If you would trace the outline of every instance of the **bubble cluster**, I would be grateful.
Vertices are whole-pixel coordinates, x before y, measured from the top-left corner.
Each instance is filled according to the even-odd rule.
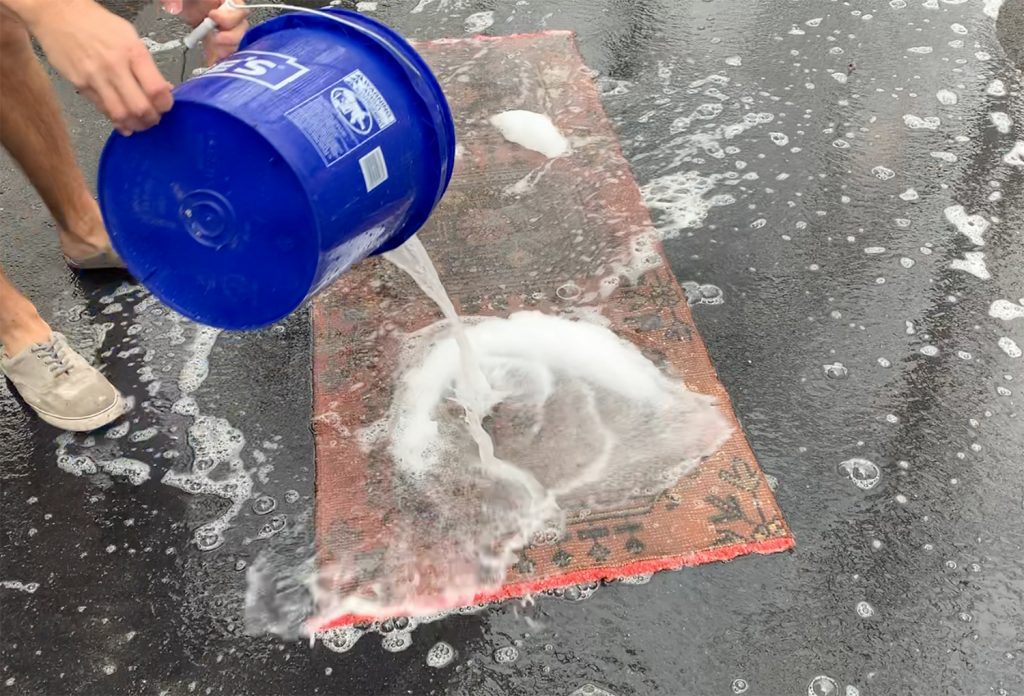
[[[498,648],[493,652],[493,658],[496,663],[501,664],[508,664],[516,662],[519,657],[519,649],[511,645]]]
[[[426,662],[427,666],[434,668],[442,668],[448,666],[454,659],[456,655],[455,649],[449,644],[443,641],[439,641],[433,645],[427,653]]]

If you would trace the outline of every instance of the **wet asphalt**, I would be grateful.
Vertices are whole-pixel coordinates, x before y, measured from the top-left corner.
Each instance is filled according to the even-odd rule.
[[[133,423],[157,422],[159,444],[121,442],[123,454],[151,462],[152,478],[138,487],[104,474],[74,476],[56,466],[57,432],[30,418],[0,385],[0,582],[0,692],[15,694],[602,694],[626,695],[799,694],[1024,694],[1024,491],[1021,363],[1001,338],[1024,344],[1024,321],[989,317],[993,301],[1024,299],[1024,170],[1002,160],[1024,133],[1024,106],[1016,64],[1024,66],[1024,0],[1007,0],[996,23],[979,2],[738,2],[382,0],[374,13],[414,39],[465,35],[467,16],[493,10],[492,34],[572,28],[604,94],[604,103],[641,185],[692,170],[735,199],[696,223],[668,205],[654,213],[677,277],[721,287],[726,303],[695,308],[698,326],[798,541],[796,552],[661,574],[642,587],[610,585],[583,603],[543,598],[532,608],[509,605],[420,627],[406,651],[390,654],[369,634],[349,654],[244,631],[245,568],[265,544],[298,545],[312,515],[309,317],[303,312],[265,333],[222,335],[210,356],[211,375],[196,394],[205,411],[227,417],[266,458],[255,492],[273,496],[297,532],[268,542],[256,538],[264,520],[247,505],[219,549],[201,553],[191,534],[228,503],[159,484],[162,472],[192,457],[180,420],[137,379],[130,315],[114,318],[102,337],[88,328],[105,320],[103,299],[124,280],[114,275],[77,278],[62,266],[49,216],[7,159],[0,166],[0,258],[9,275],[59,328],[95,340],[91,354],[139,405]],[[88,106],[63,84],[60,91],[84,169],[92,175],[107,128]],[[993,221],[979,248],[948,223],[943,211],[956,203]],[[114,7],[160,41],[182,33],[151,6],[123,4]],[[718,150],[706,137],[748,110],[774,114],[770,123],[738,133]],[[862,489],[840,465],[854,457],[872,461],[881,473],[876,486]],[[425,653],[440,639],[456,648],[456,661],[441,670],[426,666]],[[950,267],[980,250],[988,279]],[[179,53],[157,55],[169,78],[181,72]],[[181,350],[167,347],[152,364],[180,365]],[[689,117],[710,101],[724,106],[710,121]],[[494,651],[518,646],[519,660],[498,664]],[[1002,134],[990,113],[1002,112],[1015,122]],[[939,89],[957,93],[958,104],[940,103]],[[758,175],[730,184],[726,172]],[[697,85],[711,74],[729,78]]]

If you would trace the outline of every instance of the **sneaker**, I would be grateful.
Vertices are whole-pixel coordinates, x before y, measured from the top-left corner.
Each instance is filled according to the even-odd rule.
[[[123,415],[125,408],[123,397],[106,378],[70,347],[62,334],[54,332],[48,342],[35,344],[12,357],[4,353],[0,354],[0,369],[12,382],[26,403],[46,422],[61,429],[79,432],[87,432],[107,425]]]
[[[66,254],[64,256],[65,262],[72,270],[79,271],[102,270],[106,269],[117,270],[127,270],[126,264],[111,247],[94,255],[81,259],[74,259]]]

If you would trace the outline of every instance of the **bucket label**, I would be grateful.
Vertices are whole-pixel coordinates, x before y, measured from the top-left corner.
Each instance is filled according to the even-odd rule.
[[[253,82],[274,91],[278,90],[309,72],[308,68],[299,63],[294,57],[278,53],[255,50],[243,50],[235,53],[231,57],[220,62],[198,76],[199,78],[220,77],[229,77]]]
[[[381,93],[362,71],[356,70],[286,113],[287,118],[298,128],[317,151],[327,166],[331,166],[342,159],[347,153],[371,139],[378,133],[397,122],[394,113]]]

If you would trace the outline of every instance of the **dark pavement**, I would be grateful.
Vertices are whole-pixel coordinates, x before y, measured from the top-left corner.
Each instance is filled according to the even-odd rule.
[[[1021,363],[1006,338],[1024,346],[1024,318],[1007,321],[988,315],[994,301],[1024,299],[1024,169],[1002,161],[1024,134],[1024,105],[1017,65],[1024,55],[1024,0],[1006,0],[998,23],[982,11],[993,2],[739,2],[382,0],[375,14],[415,39],[463,35],[469,15],[493,10],[492,34],[573,28],[605,94],[605,105],[641,184],[675,192],[653,203],[677,277],[721,287],[725,303],[696,308],[697,322],[764,470],[778,480],[777,497],[798,540],[797,552],[661,574],[642,587],[610,585],[582,603],[543,598],[527,609],[512,604],[419,627],[405,652],[387,653],[372,633],[347,654],[243,631],[246,569],[261,550],[300,556],[311,532],[312,460],[308,315],[302,313],[261,334],[219,336],[209,357],[210,374],[194,394],[200,412],[245,434],[245,471],[234,473],[253,490],[214,551],[199,551],[194,532],[226,513],[235,498],[195,494],[161,483],[165,471],[184,471],[194,456],[185,434],[193,419],[171,412],[197,331],[175,323],[133,292],[111,298],[122,278],[76,278],[63,268],[47,213],[6,159],[0,168],[0,262],[54,324],[92,354],[136,401],[128,435],[57,444],[57,432],[27,417],[18,401],[0,389],[0,691],[13,694],[594,694],[678,696],[724,694],[1024,694],[1024,495]],[[58,465],[58,446],[70,453],[114,452],[150,465],[150,478],[139,485],[109,473],[74,475]],[[61,90],[83,166],[92,174],[108,128],[64,85]],[[956,204],[993,222],[979,248],[947,221],[945,210]],[[861,488],[840,465],[853,457],[871,460],[881,472],[877,486]],[[182,32],[146,6],[137,23],[161,42]],[[458,652],[447,668],[428,668],[425,655],[441,639]],[[987,280],[950,266],[982,252]],[[181,71],[177,51],[157,55],[169,78]],[[497,662],[494,652],[516,645],[519,660]],[[272,495],[278,507],[266,516],[254,501]],[[1003,134],[990,113],[1005,113],[1014,123]],[[771,121],[745,123],[744,113],[770,113]]]

